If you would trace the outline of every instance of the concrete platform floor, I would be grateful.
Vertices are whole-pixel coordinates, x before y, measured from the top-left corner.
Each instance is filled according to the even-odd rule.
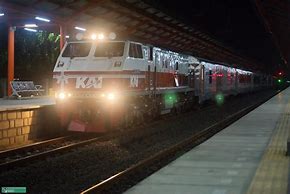
[[[142,181],[127,191],[126,194],[196,194],[259,194],[263,193],[276,194],[286,194],[287,190],[289,167],[289,158],[285,156],[286,150],[286,142],[290,128],[290,88],[288,88],[245,116],[226,128],[216,135],[202,144],[188,152],[179,158]]]
[[[55,101],[53,97],[45,96],[41,96],[43,97],[38,97],[19,99],[8,99],[0,98],[0,111],[18,110],[23,109],[38,108],[42,106],[53,105],[55,104]]]

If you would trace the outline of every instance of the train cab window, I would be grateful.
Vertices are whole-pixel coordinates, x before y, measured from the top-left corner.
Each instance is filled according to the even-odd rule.
[[[142,46],[138,44],[130,43],[129,52],[129,56],[135,58],[143,58],[142,47]]]
[[[92,46],[92,43],[69,43],[66,47],[62,55],[62,57],[72,57],[70,58],[77,57],[87,57],[89,54],[90,50]]]
[[[124,47],[125,43],[123,42],[100,42],[96,44],[96,48],[94,56],[97,57],[118,57],[123,56],[124,51]]]
[[[209,84],[212,84],[212,70],[209,70]]]

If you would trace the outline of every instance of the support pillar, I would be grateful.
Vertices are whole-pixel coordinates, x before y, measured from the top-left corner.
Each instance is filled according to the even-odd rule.
[[[62,25],[58,26],[60,27],[60,51],[61,51],[64,45],[65,41],[65,36],[66,36],[64,27]]]
[[[16,28],[13,26],[9,26],[8,33],[8,68],[7,85],[8,83],[7,89],[8,89],[7,94],[9,97],[12,93],[12,89],[10,85],[10,82],[13,81],[14,77],[14,40],[15,32]]]

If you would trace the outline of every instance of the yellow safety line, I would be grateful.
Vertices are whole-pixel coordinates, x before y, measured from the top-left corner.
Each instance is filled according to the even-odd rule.
[[[253,179],[249,188],[246,194],[286,194],[287,192],[288,179],[289,157],[286,156],[287,144],[288,135],[290,128],[290,101],[286,107],[284,112],[278,123],[268,146],[257,169]]]

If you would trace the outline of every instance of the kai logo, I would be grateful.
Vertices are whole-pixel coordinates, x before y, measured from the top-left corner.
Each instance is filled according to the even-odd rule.
[[[91,77],[86,76],[82,77],[77,77],[76,82],[76,88],[101,88],[102,86],[102,77]]]

